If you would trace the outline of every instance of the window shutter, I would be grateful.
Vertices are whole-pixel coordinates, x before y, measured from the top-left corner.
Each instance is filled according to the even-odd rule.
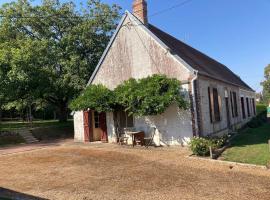
[[[231,109],[232,116],[234,119],[235,115],[234,116],[235,112],[234,114],[234,108],[233,103],[234,105],[233,100],[233,96],[231,91],[230,90],[230,95]]]
[[[212,88],[208,87],[208,92],[209,104],[209,108],[210,122],[213,123],[213,109],[212,108],[213,104],[213,100],[212,96],[211,89]]]
[[[221,121],[221,116],[222,104],[221,97],[222,96],[218,95],[218,99],[219,109],[219,121]]]
[[[237,96],[236,92],[233,92],[234,108],[234,112],[235,112],[234,116],[237,117],[238,117],[238,109],[237,100]]]

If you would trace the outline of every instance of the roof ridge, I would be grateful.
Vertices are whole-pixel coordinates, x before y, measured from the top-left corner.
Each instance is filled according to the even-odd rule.
[[[201,72],[207,73],[208,76],[224,81],[222,77],[220,76],[225,76],[226,74],[219,75],[219,76],[213,75],[209,72],[212,70],[217,70],[224,71],[221,73],[227,73],[227,77],[228,76],[232,76],[231,77],[227,79],[238,79],[236,80],[229,80],[227,81],[237,85],[253,91],[253,89],[244,82],[241,78],[225,65],[214,59],[202,52],[187,44],[173,36],[165,32],[153,25],[149,23],[148,26],[149,30],[154,34],[174,51],[178,54],[182,54],[183,55],[178,55],[194,68]],[[209,64],[209,68],[205,66],[205,64]],[[169,40],[175,40],[173,41],[167,41]],[[177,42],[179,44],[174,44]],[[202,69],[197,69],[197,68],[201,68]],[[201,67],[197,67],[200,66],[201,64]]]

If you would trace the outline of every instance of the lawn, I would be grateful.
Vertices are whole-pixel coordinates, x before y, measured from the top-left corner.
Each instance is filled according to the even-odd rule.
[[[0,122],[0,131],[10,131],[19,129],[24,128],[29,128],[34,127],[32,128],[41,127],[63,127],[70,126],[73,122],[74,121],[62,122],[58,122],[58,120],[39,120],[37,121],[33,121],[33,123],[31,124],[28,122],[15,121],[7,122]]]
[[[9,145],[20,144],[25,142],[23,138],[20,135],[12,133],[4,132],[0,132],[0,147],[6,146]]]
[[[227,160],[228,161],[233,161],[237,162],[254,164],[263,165],[268,165],[270,161],[270,153],[268,143],[269,138],[270,140],[270,124],[264,124],[264,125],[258,128],[248,129],[242,131],[232,142],[232,143],[231,147],[226,150],[222,155],[223,159]]]
[[[21,136],[17,134],[16,135],[16,131],[24,128],[32,128],[32,132],[35,137],[40,141],[45,140],[51,140],[68,138],[72,138],[74,133],[73,128],[73,121],[70,121],[61,123],[55,120],[45,120],[43,121],[33,121],[32,126],[30,123],[26,122],[20,122],[16,121],[8,122],[4,122],[0,123],[0,147],[2,147],[8,145],[18,144],[23,143],[25,142]]]

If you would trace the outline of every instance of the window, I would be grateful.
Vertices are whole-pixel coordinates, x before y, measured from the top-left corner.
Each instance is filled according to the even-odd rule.
[[[233,92],[233,96],[234,108],[234,113],[235,111],[234,116],[237,117],[238,117],[238,111],[237,98],[236,92]]]
[[[220,110],[220,97],[219,97],[217,88],[212,88],[212,90],[209,86],[208,90],[209,104],[210,119],[211,123],[221,121]]]
[[[230,95],[231,107],[232,116],[234,119],[235,115],[234,108],[233,97],[232,92],[230,92]]]
[[[256,108],[255,103],[255,99],[253,97],[252,102],[254,114],[255,116],[256,114]]]
[[[95,129],[96,128],[100,128],[100,124],[99,113],[95,111],[94,114]]]
[[[250,111],[249,98],[246,98],[247,109],[248,117],[250,117],[251,116]]]
[[[241,102],[242,112],[242,116],[244,120],[246,117],[245,106],[244,97],[241,97]]]
[[[122,111],[119,111],[120,125],[120,127],[134,127],[133,116],[129,116],[126,112]]]
[[[211,91],[210,87],[208,87],[208,91],[209,105],[210,120],[211,123],[213,123],[212,108],[212,104]]]
[[[231,109],[232,111],[232,117],[238,117],[238,109],[237,100],[237,96],[236,92],[230,92]]]

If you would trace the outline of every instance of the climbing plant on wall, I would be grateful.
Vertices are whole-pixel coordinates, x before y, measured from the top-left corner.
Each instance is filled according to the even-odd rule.
[[[179,108],[188,109],[188,104],[184,97],[181,93],[182,90],[180,81],[176,79],[172,78],[168,78],[164,75],[154,75],[139,80],[131,79],[118,86],[114,91],[116,99],[116,103],[122,105],[130,115],[143,116],[155,115],[164,113],[167,108],[173,103],[177,103]]]
[[[115,110],[120,107],[124,109],[129,115],[142,116],[147,116],[160,114],[164,113],[167,108],[173,103],[177,104],[179,108],[186,109],[188,108],[188,103],[182,94],[181,82],[176,79],[172,78],[168,78],[164,75],[154,75],[142,79],[136,80],[132,78],[126,81],[121,84],[113,91],[112,91],[101,85],[92,85],[88,86],[86,90],[76,99],[70,104],[70,108],[75,111],[89,109],[95,110],[99,112],[107,112]]]
[[[95,110],[98,112],[108,112],[113,111],[115,103],[114,92],[102,85],[91,85],[86,88],[82,94],[71,102],[69,106],[71,110],[77,111],[81,110],[92,109],[90,110]]]

